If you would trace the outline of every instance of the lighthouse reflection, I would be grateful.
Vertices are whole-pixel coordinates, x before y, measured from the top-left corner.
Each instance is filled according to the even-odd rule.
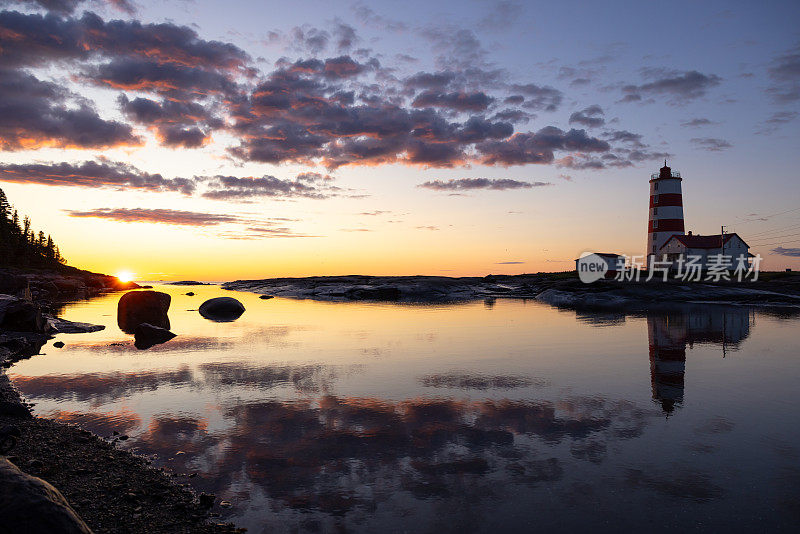
[[[652,391],[652,399],[659,403],[665,413],[670,414],[682,403],[684,398],[687,346],[691,349],[696,344],[715,344],[721,347],[722,356],[726,356],[728,352],[737,350],[742,341],[749,337],[752,314],[750,310],[745,308],[710,306],[687,306],[676,310],[662,311],[647,315],[647,320]]]

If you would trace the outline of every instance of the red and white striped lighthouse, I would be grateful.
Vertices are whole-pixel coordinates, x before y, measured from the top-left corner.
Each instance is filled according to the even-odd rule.
[[[672,235],[684,235],[684,221],[681,185],[682,180],[679,172],[671,170],[666,164],[666,159],[665,164],[659,172],[651,175],[650,184],[650,193],[647,250],[646,254],[648,267],[654,258],[661,260],[660,248]]]

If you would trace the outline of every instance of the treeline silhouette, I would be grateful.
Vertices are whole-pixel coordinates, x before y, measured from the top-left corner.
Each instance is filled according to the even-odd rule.
[[[31,220],[25,215],[21,221],[18,212],[10,204],[4,192],[0,188],[0,266],[7,267],[23,267],[56,268],[64,266],[66,262],[51,237],[42,231],[36,232],[31,228]]]

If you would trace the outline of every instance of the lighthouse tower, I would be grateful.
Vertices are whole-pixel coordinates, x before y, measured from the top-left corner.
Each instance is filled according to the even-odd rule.
[[[648,267],[654,259],[661,260],[661,256],[658,252],[663,245],[672,235],[684,235],[684,219],[682,203],[681,178],[680,173],[668,167],[665,159],[665,164],[658,173],[651,174],[650,189],[648,234],[646,254]]]

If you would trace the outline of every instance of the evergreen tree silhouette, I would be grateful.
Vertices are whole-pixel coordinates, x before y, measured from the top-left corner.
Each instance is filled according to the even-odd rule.
[[[59,268],[67,263],[62,256],[58,247],[50,235],[46,236],[44,231],[36,232],[32,230],[30,218],[24,215],[20,226],[20,216],[17,210],[12,207],[4,191],[0,188],[0,267],[12,267]]]

